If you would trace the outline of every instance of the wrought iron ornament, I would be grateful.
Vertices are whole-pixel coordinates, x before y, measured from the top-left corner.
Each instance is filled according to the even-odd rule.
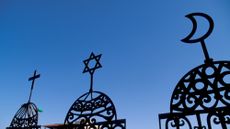
[[[101,68],[102,66],[99,61],[100,61],[101,55],[102,54],[95,56],[93,52],[92,52],[89,58],[83,61],[85,65],[85,67],[83,71],[83,73],[87,73],[86,72],[90,73],[91,80],[90,81],[90,92],[94,91],[93,90],[93,77],[95,70]],[[90,67],[91,62],[92,63],[95,63],[93,67]]]
[[[31,87],[30,94],[28,102],[32,101],[31,100],[33,90],[35,81],[36,79],[40,78],[40,74],[37,75],[36,69],[34,72],[34,75],[28,79],[28,81],[32,81]]]
[[[92,52],[90,56],[88,59],[87,59],[83,61],[85,65],[85,68],[83,72],[84,73],[89,72],[91,77],[90,88],[89,92],[86,93],[79,97],[73,104],[69,110],[66,117],[64,122],[65,126],[62,128],[69,129],[114,129],[118,128],[120,129],[124,129],[126,128],[126,124],[125,119],[118,120],[115,107],[111,99],[105,94],[99,91],[94,91],[93,88],[93,77],[95,70],[102,67],[100,63],[101,54],[96,56]],[[93,60],[95,64],[91,68],[89,65]]]
[[[205,43],[205,39],[211,34],[214,28],[214,23],[212,19],[209,15],[202,13],[192,13],[185,16],[191,20],[193,24],[193,28],[190,34],[185,38],[180,41],[182,41],[186,43],[201,43],[201,44],[203,51],[204,54],[206,59],[205,62],[213,61],[212,60],[209,56]],[[199,16],[204,18],[208,20],[209,24],[209,28],[207,32],[202,36],[196,39],[192,39],[193,35],[196,33],[197,27],[197,23],[195,18],[193,18],[197,16]]]
[[[163,127],[167,129],[172,128],[181,129],[179,128],[194,129],[214,129],[219,128],[226,129],[230,128],[230,81],[226,79],[230,76],[230,61],[214,61],[209,57],[208,52],[206,48],[204,40],[210,35],[214,27],[214,24],[212,18],[206,14],[202,13],[193,13],[185,16],[192,20],[194,27],[191,33],[184,39],[181,41],[188,43],[195,43],[200,42],[202,46],[204,52],[205,58],[205,63],[193,69],[186,74],[182,78],[177,85],[172,95],[171,100],[170,109],[170,113],[160,114],[159,119],[160,128]],[[197,24],[194,16],[198,16],[206,18],[210,24],[210,28],[208,29],[207,33],[199,38],[195,39],[191,39],[196,32]],[[164,121],[163,125],[160,122]]]
[[[11,126],[6,129],[37,129],[41,127],[39,126],[38,125],[38,109],[34,103],[29,102],[24,104],[23,104],[19,110],[18,110],[13,119],[10,125]]]
[[[40,126],[38,124],[38,110],[37,106],[33,103],[31,101],[32,93],[34,85],[35,79],[39,78],[40,76],[40,74],[37,75],[35,69],[33,77],[31,77],[30,76],[29,81],[32,81],[32,83],[29,98],[28,102],[22,105],[20,109],[18,110],[13,119],[10,125],[11,126],[6,128],[8,129],[40,129]]]

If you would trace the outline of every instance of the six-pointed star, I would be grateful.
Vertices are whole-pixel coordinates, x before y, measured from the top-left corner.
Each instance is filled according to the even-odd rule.
[[[93,52],[92,52],[89,58],[83,61],[85,65],[85,67],[83,73],[89,72],[92,76],[94,72],[96,69],[103,67],[102,66],[99,61],[100,61],[101,55],[102,54],[95,56]],[[90,68],[89,66],[89,62],[95,60],[96,63],[95,63],[94,67]]]

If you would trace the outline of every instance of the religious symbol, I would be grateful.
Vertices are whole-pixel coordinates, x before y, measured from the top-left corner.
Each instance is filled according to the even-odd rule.
[[[184,75],[177,84],[175,88],[171,97],[170,104],[170,113],[159,114],[159,122],[160,128],[165,127],[161,129],[170,129],[174,128],[179,129],[179,128],[194,129],[216,129],[217,126],[222,129],[229,129],[230,125],[229,118],[227,121],[225,118],[230,115],[229,109],[230,105],[230,97],[223,94],[230,90],[229,83],[225,83],[225,77],[229,76],[230,70],[230,61],[213,61],[209,57],[205,44],[204,40],[210,35],[214,27],[214,23],[211,17],[206,14],[200,13],[193,13],[186,16],[193,22],[193,28],[191,33],[185,38],[181,41],[188,43],[201,43],[206,59],[204,64],[202,64],[194,68]],[[194,34],[196,33],[197,26],[196,17],[198,16],[204,18],[209,22],[209,27],[205,33],[198,38],[194,38]],[[165,122],[162,125],[161,121]],[[221,100],[228,100],[229,101],[223,101]]]
[[[101,54],[97,55],[93,53],[91,53],[88,59],[84,60],[83,62],[85,66],[83,73],[89,73],[91,78],[90,87],[89,91],[80,96],[72,105],[69,110],[67,114],[64,122],[64,126],[57,127],[59,129],[116,129],[126,129],[126,120],[124,119],[117,119],[117,116],[116,109],[111,99],[105,94],[99,91],[94,91],[93,88],[93,77],[95,70],[96,70],[102,67],[100,63]],[[56,127],[51,127],[50,129],[56,129]]]
[[[202,13],[192,13],[185,16],[192,21],[193,27],[191,32],[188,36],[181,40],[182,41],[186,43],[196,43],[200,42],[202,46],[203,52],[205,56],[206,60],[204,61],[208,63],[209,62],[213,60],[209,57],[209,56],[205,43],[205,41],[204,40],[210,35],[213,30],[214,26],[214,23],[212,19],[209,15]],[[208,20],[209,24],[209,28],[207,32],[203,35],[200,37],[195,39],[191,39],[195,33],[197,29],[197,23],[195,18],[193,17],[195,16],[199,16],[204,18]]]
[[[34,87],[34,83],[36,79],[40,78],[40,74],[37,75],[36,73],[36,69],[34,72],[34,75],[28,79],[28,81],[32,81],[31,89],[30,92],[29,101],[27,102],[30,102],[32,94],[33,89]]]
[[[85,67],[83,71],[83,73],[89,72],[91,76],[90,91],[91,93],[93,90],[93,75],[96,69],[98,69],[102,67],[102,66],[99,61],[100,61],[101,55],[102,54],[95,56],[96,55],[92,52],[89,58],[83,61],[85,65]],[[91,68],[90,63],[91,63],[94,62],[95,64],[94,63],[92,67]]]

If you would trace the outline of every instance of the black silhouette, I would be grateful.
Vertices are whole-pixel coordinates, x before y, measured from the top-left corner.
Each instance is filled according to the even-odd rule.
[[[37,106],[33,103],[31,101],[32,93],[34,85],[35,79],[39,78],[40,76],[40,74],[37,75],[35,69],[33,77],[31,77],[30,76],[29,81],[32,81],[32,83],[29,98],[28,102],[22,105],[20,109],[18,110],[13,119],[10,125],[11,126],[6,128],[8,129],[40,129],[40,127],[42,126],[38,125],[38,110]]]
[[[91,53],[90,57],[87,59],[83,61],[85,65],[85,67],[83,71],[83,73],[89,72],[90,74],[91,79],[90,83],[91,81],[90,86],[90,92],[94,91],[93,90],[93,75],[96,69],[101,68],[102,67],[99,61],[100,61],[101,55],[102,54],[95,56],[94,53]],[[97,61],[94,63],[96,63],[94,67],[90,68],[89,64],[90,62],[91,61]]]
[[[214,28],[214,23],[212,19],[209,15],[202,13],[192,13],[188,15],[185,16],[188,18],[192,21],[193,25],[193,28],[190,34],[185,38],[180,41],[182,41],[186,43],[201,43],[204,55],[205,55],[206,61],[211,61],[213,60],[209,58],[209,55],[204,41],[212,32]],[[209,27],[208,31],[205,33],[207,34],[205,34],[199,38],[195,39],[191,39],[192,37],[195,33],[197,28],[197,23],[194,17],[195,16],[199,16],[203,17],[208,20],[210,26]]]
[[[125,119],[118,120],[115,107],[111,99],[105,94],[99,91],[94,91],[93,88],[93,77],[95,70],[102,67],[99,61],[101,57],[101,55],[99,55],[95,56],[94,53],[91,53],[90,57],[87,59],[83,61],[85,65],[85,69],[84,69],[83,73],[89,72],[91,77],[90,86],[89,92],[86,93],[81,96],[73,103],[68,112],[65,119],[64,124],[65,125],[56,125],[46,126],[47,128],[56,129],[115,129],[117,128],[122,129],[126,129],[126,123]],[[91,67],[89,66],[92,62],[96,63]]]
[[[193,69],[186,74],[182,78],[177,85],[172,95],[171,100],[170,109],[170,113],[159,114],[159,119],[160,129],[162,128],[162,126],[166,129],[172,128],[181,129],[214,129],[218,127],[224,129],[230,128],[230,84],[226,78],[226,77],[230,77],[230,61],[214,61],[209,57],[207,49],[206,49],[204,40],[210,35],[214,27],[214,24],[212,18],[206,14],[202,13],[193,13],[185,16],[192,20],[194,27],[191,33],[184,39],[181,41],[188,43],[193,43],[200,42],[202,46],[206,60],[205,59],[205,63]],[[210,22],[210,27],[206,34],[201,37],[197,39],[191,39],[196,30],[197,25],[194,16],[200,16],[205,18]]]

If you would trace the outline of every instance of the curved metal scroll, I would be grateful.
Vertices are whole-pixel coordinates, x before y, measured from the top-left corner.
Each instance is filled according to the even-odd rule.
[[[176,114],[172,115],[166,120],[165,128],[168,129],[171,127],[172,128],[176,128],[187,127],[188,129],[192,129],[191,123],[190,122],[188,118],[185,118],[187,117],[182,115]]]
[[[230,125],[230,112],[229,107],[225,107],[227,108],[220,108],[216,110],[209,113],[207,117],[208,129],[215,129],[211,126],[215,125],[218,125],[224,129],[227,129],[228,128],[227,125]]]

